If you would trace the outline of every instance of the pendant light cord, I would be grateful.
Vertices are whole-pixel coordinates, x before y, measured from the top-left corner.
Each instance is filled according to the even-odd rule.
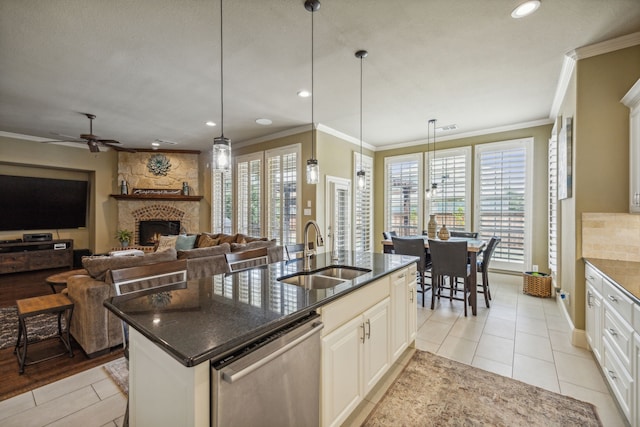
[[[315,160],[315,134],[314,111],[314,100],[315,96],[314,81],[314,15],[315,11],[311,9],[311,107],[312,129],[312,152],[311,156],[312,160]]]
[[[224,46],[223,41],[223,0],[220,0],[220,63],[221,95],[221,136],[224,141],[224,83],[223,64],[224,60],[223,47]]]
[[[361,55],[360,60],[360,166],[360,170],[363,171],[363,149],[362,128],[362,122],[363,100],[363,63],[364,55]]]

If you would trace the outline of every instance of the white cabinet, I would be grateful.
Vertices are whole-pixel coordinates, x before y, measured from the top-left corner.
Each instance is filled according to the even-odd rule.
[[[620,101],[630,108],[630,186],[630,195],[629,208],[631,213],[640,213],[640,80],[638,80],[625,96]]]
[[[603,314],[602,299],[602,278],[590,265],[586,265],[585,270],[586,284],[587,288],[586,309],[585,313],[586,321],[586,334],[587,340],[598,362],[602,363],[602,318]]]
[[[638,385],[640,349],[640,307],[622,291],[620,287],[611,281],[588,263],[585,268],[585,274],[587,294],[586,305],[586,331],[587,339],[615,398],[623,413],[632,426],[640,427],[640,405],[638,401],[640,397],[640,390]]]
[[[391,287],[390,292],[391,296],[392,310],[391,342],[392,356],[394,360],[400,357],[409,344],[415,340],[416,332],[417,302],[416,293],[416,267],[414,263],[412,266],[391,274]]]
[[[389,338],[390,334],[390,298],[388,297],[362,313],[322,338],[322,424],[326,426],[340,425],[357,406],[378,381],[390,366]]]

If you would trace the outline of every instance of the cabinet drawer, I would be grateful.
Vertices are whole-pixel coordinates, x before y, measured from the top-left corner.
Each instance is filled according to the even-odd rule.
[[[354,317],[354,315],[360,314],[380,301],[389,296],[389,275],[386,276],[351,293],[333,302],[321,307],[320,312],[324,326],[321,336],[325,336],[338,327]]]
[[[623,367],[621,363],[615,355],[614,352],[605,340],[604,346],[603,371],[605,377],[610,385],[619,405],[627,420],[631,420],[631,406],[633,403],[633,388],[635,385],[633,379]]]
[[[13,253],[9,254],[3,254],[0,258],[0,273],[9,273],[14,272],[23,271],[28,269],[28,258],[26,254],[22,253]]]
[[[600,293],[602,293],[602,277],[591,265],[587,264],[585,266],[585,278],[588,283],[596,290]]]
[[[614,285],[604,278],[603,283],[603,292],[602,294],[604,302],[612,308],[630,325],[632,324],[633,301],[625,295]]]
[[[612,350],[616,351],[618,357],[627,371],[631,372],[631,366],[633,346],[633,331],[630,325],[618,316],[615,312],[605,305],[603,324],[603,337],[608,341],[611,346]]]

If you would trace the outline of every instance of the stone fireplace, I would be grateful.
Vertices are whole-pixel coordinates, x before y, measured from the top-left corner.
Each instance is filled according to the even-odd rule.
[[[118,182],[126,181],[129,193],[113,195],[118,201],[118,229],[127,229],[134,233],[134,245],[145,247],[152,246],[146,225],[151,225],[151,236],[156,233],[165,234],[194,233],[199,232],[200,201],[202,197],[198,195],[198,152],[172,152],[168,150],[147,151],[141,150],[135,153],[118,152]],[[151,157],[162,153],[168,166],[162,175],[149,166]],[[152,194],[134,194],[133,189],[155,190],[145,192],[152,193],[156,190],[182,190],[184,182],[188,184],[188,195],[178,194],[163,194],[159,192]],[[141,229],[141,223],[145,224]]]
[[[138,244],[142,246],[153,246],[159,239],[163,235],[176,235],[180,233],[180,221],[154,220],[144,220],[139,222],[137,233],[138,239]]]

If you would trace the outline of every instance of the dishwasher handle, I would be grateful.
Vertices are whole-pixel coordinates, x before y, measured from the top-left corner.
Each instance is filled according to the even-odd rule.
[[[324,323],[318,322],[311,330],[293,340],[267,356],[258,360],[257,362],[241,370],[236,372],[231,369],[228,369],[222,372],[222,379],[227,382],[230,383],[237,381],[256,370],[288,351],[311,336],[318,332],[324,327]]]

